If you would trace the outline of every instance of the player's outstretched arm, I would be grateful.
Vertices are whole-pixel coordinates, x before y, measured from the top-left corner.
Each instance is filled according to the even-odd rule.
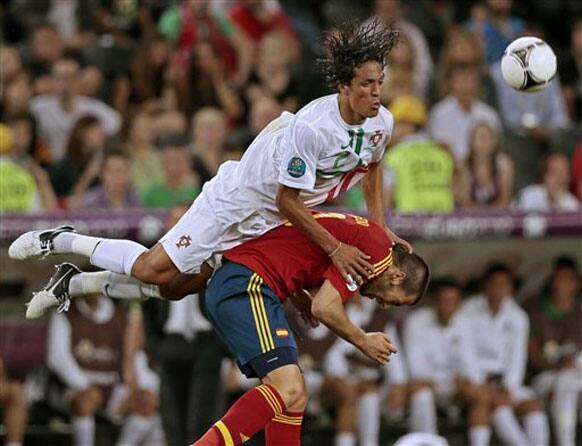
[[[384,192],[383,191],[383,172],[381,163],[375,163],[370,165],[370,169],[363,178],[361,182],[368,213],[368,218],[386,229],[391,239],[395,244],[403,246],[407,252],[412,253],[413,251],[412,245],[407,241],[399,237],[387,227],[385,220]]]
[[[326,280],[312,301],[312,314],[336,334],[355,346],[371,359],[383,364],[389,361],[389,355],[398,351],[384,333],[367,333],[351,322],[346,313],[339,293],[331,283]]]
[[[310,211],[299,196],[301,190],[292,188],[279,184],[276,200],[277,206],[281,214],[285,217],[301,232],[312,241],[322,248],[331,258],[334,264],[346,281],[350,282],[355,279],[360,283],[362,277],[367,278],[373,269],[372,265],[368,262],[369,256],[355,247],[341,243],[328,231],[316,221]]]

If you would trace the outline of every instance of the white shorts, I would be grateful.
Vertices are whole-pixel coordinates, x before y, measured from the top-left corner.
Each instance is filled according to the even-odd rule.
[[[277,218],[271,218],[263,210],[263,204],[252,196],[249,192],[236,186],[237,181],[234,172],[237,162],[227,162],[222,165],[217,175],[205,185],[202,192],[183,216],[162,238],[160,242],[173,263],[182,273],[195,274],[199,272],[201,265],[215,254],[221,254],[247,240],[255,238],[280,224],[281,220]]]

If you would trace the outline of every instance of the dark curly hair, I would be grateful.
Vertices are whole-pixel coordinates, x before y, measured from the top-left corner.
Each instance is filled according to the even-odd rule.
[[[335,90],[342,84],[349,84],[354,77],[356,68],[369,61],[376,61],[384,67],[388,55],[398,40],[398,31],[391,26],[387,26],[375,19],[363,26],[361,22],[352,21],[346,22],[340,25],[335,29],[328,31],[324,34],[323,41],[326,51],[326,56],[317,61],[330,87]]]

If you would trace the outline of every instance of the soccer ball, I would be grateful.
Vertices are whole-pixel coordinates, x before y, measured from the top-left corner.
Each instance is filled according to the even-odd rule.
[[[549,45],[541,39],[534,37],[523,37],[515,40],[507,47],[501,60],[501,70],[504,80],[514,89],[523,92],[535,92],[544,89],[554,77],[556,73],[557,65],[556,57],[553,51]]]

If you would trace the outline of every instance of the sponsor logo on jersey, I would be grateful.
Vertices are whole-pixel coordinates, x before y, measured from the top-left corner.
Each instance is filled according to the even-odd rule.
[[[298,157],[293,157],[289,162],[287,168],[287,173],[294,178],[298,178],[304,175],[306,171],[306,165],[305,161]]]
[[[192,241],[192,240],[191,236],[187,235],[182,235],[179,239],[175,246],[178,248],[186,248],[190,246]]]

